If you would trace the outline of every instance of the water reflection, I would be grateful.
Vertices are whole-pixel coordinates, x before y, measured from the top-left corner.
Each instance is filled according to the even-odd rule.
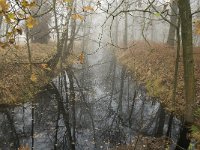
[[[154,136],[157,131],[159,123],[160,104],[153,99],[151,99],[147,96],[144,88],[138,86],[133,82],[128,82],[126,79],[125,84],[125,89],[123,97],[123,110],[121,115],[118,114],[118,97],[119,93],[116,89],[111,97],[111,89],[110,84],[102,88],[101,87],[96,80],[94,86],[91,91],[89,90],[80,89],[79,83],[74,84],[76,91],[75,116],[76,120],[75,127],[75,135],[76,139],[75,144],[76,149],[80,150],[85,149],[108,149],[120,144],[126,144],[132,142],[137,135],[150,136]],[[69,140],[73,141],[73,116],[72,103],[67,101],[71,93],[65,89],[58,87],[59,83],[56,83],[60,80],[55,80],[56,89],[48,89],[44,90],[35,97],[34,104],[35,109],[34,120],[34,149],[39,150],[61,149],[65,150],[69,149]],[[22,146],[28,145],[31,149],[32,140],[31,133],[32,124],[31,115],[31,103],[26,103],[20,106],[10,106],[8,105],[0,107],[0,127],[0,146],[2,150],[14,150]],[[164,133],[167,131],[168,115],[165,115],[166,117],[164,121]],[[173,135],[177,135],[177,120],[173,124]],[[117,86],[119,81],[119,79],[115,81]],[[63,82],[64,78],[61,77],[60,81]]]

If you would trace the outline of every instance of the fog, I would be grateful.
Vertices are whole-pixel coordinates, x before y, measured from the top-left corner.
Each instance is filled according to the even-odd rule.
[[[159,127],[162,126],[162,136],[167,135],[170,118],[170,113],[164,110],[157,97],[152,97],[148,95],[147,90],[144,85],[139,82],[132,72],[127,69],[116,57],[124,52],[132,50],[138,43],[145,43],[151,48],[151,44],[155,43],[164,44],[168,43],[171,38],[176,45],[177,39],[175,31],[173,36],[169,38],[171,25],[168,21],[170,18],[172,4],[169,0],[157,1],[151,3],[147,0],[106,0],[96,1],[84,0],[80,1],[74,0],[64,1],[48,1],[42,0],[37,2],[38,6],[40,2],[43,13],[49,10],[43,17],[37,16],[37,28],[27,29],[25,26],[22,35],[16,35],[16,45],[25,45],[29,44],[44,45],[53,44],[52,50],[58,52],[61,50],[61,55],[58,61],[55,59],[52,63],[46,62],[50,66],[55,66],[49,82],[42,87],[41,86],[32,98],[28,97],[22,102],[16,105],[5,107],[0,107],[0,149],[5,150],[14,150],[26,146],[30,149],[39,150],[100,150],[117,149],[118,146],[132,144],[137,149],[141,148],[143,138],[160,137]],[[169,146],[173,150],[178,137],[181,121],[174,116],[170,130],[171,138],[174,142]],[[200,5],[198,0],[192,0],[191,3],[193,13]],[[7,32],[10,28],[5,21],[1,25],[2,34]],[[200,42],[199,37],[194,34],[194,45],[199,46]],[[199,18],[198,14],[193,18]],[[30,51],[34,52],[32,46]],[[54,59],[54,55],[49,58]],[[160,119],[164,116],[164,120]]]

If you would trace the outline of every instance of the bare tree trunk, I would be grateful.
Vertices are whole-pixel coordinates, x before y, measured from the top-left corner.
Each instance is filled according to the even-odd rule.
[[[194,68],[193,49],[192,27],[192,17],[191,13],[190,2],[187,0],[179,0],[179,4],[178,2],[179,8],[181,21],[181,25],[182,31],[181,29],[182,37],[183,56],[184,68],[184,79],[185,95],[186,107],[185,120],[188,122],[193,122],[194,118],[193,113],[193,108],[195,97],[195,89]]]
[[[35,142],[34,138],[36,137],[34,137],[35,119],[34,121],[35,117],[35,107],[34,102],[32,99],[31,106],[31,125],[32,123],[31,130],[31,138],[32,142],[31,145],[31,149],[34,150],[34,142]],[[31,76],[33,72],[32,63],[32,55],[29,41],[30,39],[30,32],[28,28],[26,28],[26,38],[27,46],[28,54],[28,58],[30,65],[30,76]]]
[[[168,35],[167,44],[171,45],[169,46],[174,46],[175,42],[176,29],[174,25],[177,25],[177,17],[178,9],[177,2],[173,0],[171,0],[171,7],[170,22],[173,24],[170,24],[169,32]]]
[[[87,29],[91,24],[90,20],[86,17],[88,17],[86,11],[84,15],[85,20],[83,24],[83,32],[82,47],[82,52],[84,56],[84,61],[82,65],[82,68],[83,72],[82,70],[81,84],[82,88],[83,88],[87,89],[88,85],[87,84],[89,77],[89,72],[88,65],[89,67],[88,56],[85,54],[87,53],[88,45],[90,30],[91,29]],[[85,95],[86,97],[89,95]]]
[[[3,20],[3,16],[0,16],[0,28],[1,30]]]
[[[155,41],[155,24],[153,18],[154,20],[154,15],[151,15],[151,41]]]
[[[108,107],[110,111],[111,110],[110,107],[111,109],[114,94],[115,90],[115,86],[116,82],[115,84],[116,69],[116,59],[115,52],[116,48],[113,48],[113,54],[112,54],[113,56],[111,64],[112,62],[112,70],[110,71],[114,72],[112,74],[111,81],[112,79],[111,84],[111,92],[110,96],[111,94],[109,105]],[[116,15],[115,19],[115,23],[114,36],[115,37],[114,39],[114,43],[117,47],[118,45],[118,37],[119,27],[118,22],[118,18]],[[117,8],[118,4],[117,0],[116,1],[116,6]]]
[[[192,27],[192,17],[191,12],[190,1],[188,0],[179,0],[178,3],[179,10],[181,22],[182,43],[183,51],[183,55],[184,75],[184,89],[186,105],[184,118],[185,120],[182,129],[180,133],[180,137],[178,141],[178,145],[186,149],[188,148],[190,140],[188,136],[190,132],[189,127],[190,129],[191,124],[194,120],[193,112],[194,110],[195,90],[194,68],[193,50],[193,46]],[[176,149],[180,149],[178,146]]]
[[[176,94],[177,90],[178,78],[179,65],[180,57],[181,44],[180,29],[180,19],[178,19],[178,21],[177,25],[178,25],[176,29],[177,41],[176,57],[175,67],[174,76],[174,85],[173,89],[172,104],[174,106],[173,111],[175,111],[176,107],[175,108],[176,104]],[[172,124],[173,122],[174,112],[171,112],[168,123],[168,127],[167,131],[166,136],[170,138],[171,136]]]
[[[194,35],[195,37],[195,46],[200,46],[200,40],[199,35]],[[200,1],[198,0],[196,4],[198,9],[196,10],[199,11],[200,11]],[[196,15],[196,19],[199,20],[200,18],[200,13],[197,13]]]
[[[46,13],[50,7],[47,2],[48,1],[45,1],[35,0],[37,6],[36,9],[34,9],[33,13],[37,13],[36,14],[41,16],[36,18],[37,20],[37,25],[34,26],[30,31],[31,41],[32,43],[36,43],[47,44],[50,38],[50,37],[49,33],[50,35],[49,25],[48,25],[51,19],[51,17],[50,13]],[[47,14],[44,14],[45,13]]]
[[[56,4],[56,0],[53,0],[53,10],[55,25],[57,44],[56,49],[57,47],[57,51],[56,53],[48,62],[48,66],[53,70],[55,69],[61,57],[63,57],[67,58],[67,56],[69,53],[70,48],[74,41],[75,31],[76,27],[75,25],[71,26],[73,27],[72,31],[71,38],[68,37],[69,31],[69,27],[70,19],[72,12],[73,8],[72,10],[71,8],[68,14],[68,18],[66,20],[66,28],[63,32],[62,30],[62,34],[59,33],[61,33],[59,28],[58,13],[57,15]],[[73,3],[71,7],[73,6],[74,2],[73,0]],[[70,42],[69,40],[70,38]]]

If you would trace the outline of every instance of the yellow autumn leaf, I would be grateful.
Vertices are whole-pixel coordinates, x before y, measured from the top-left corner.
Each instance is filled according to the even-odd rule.
[[[21,7],[28,8],[35,7],[36,6],[36,2],[34,1],[30,2],[26,0],[22,0],[21,5],[23,6]]]
[[[15,18],[15,14],[13,13],[8,13],[5,17],[7,23],[11,23]]]
[[[46,70],[51,71],[51,68],[48,67],[48,64],[41,64],[41,66],[40,64],[41,68]]]
[[[29,4],[27,0],[22,0],[21,4],[23,8],[24,6],[24,8],[28,7]]]
[[[26,14],[22,11],[18,11],[20,12],[16,12],[16,15],[19,19],[23,19],[25,15]]]
[[[9,43],[12,44],[16,43],[15,42],[15,40],[16,39],[13,38],[9,39]]]
[[[48,64],[41,64],[41,67],[44,69],[48,67]]]
[[[73,1],[71,0],[63,0],[64,2],[68,2],[69,3]]]
[[[21,47],[18,45],[14,45],[15,49],[19,49]]]
[[[31,77],[30,78],[31,81],[36,82],[37,82],[37,78],[35,73],[32,73]]]
[[[84,6],[83,9],[83,11],[94,11],[93,7],[89,6]]]
[[[35,1],[31,1],[33,2],[30,2],[29,7],[35,7],[36,6],[36,2]]]
[[[82,51],[78,58],[78,60],[80,63],[81,64],[85,63],[84,62],[84,53]]]
[[[78,19],[82,21],[84,18],[82,15],[78,14],[72,14],[71,18],[72,16],[72,19],[77,20]]]
[[[196,20],[195,23],[195,32],[196,34],[200,34],[200,20]]]
[[[16,27],[15,30],[18,34],[22,35],[23,31],[22,32],[22,28],[18,27]]]
[[[0,0],[0,12],[4,11],[4,12],[8,10],[9,8],[9,4],[6,3],[6,0]]]
[[[7,16],[11,19],[15,19],[15,14],[13,13],[8,13],[8,15]]]
[[[7,38],[8,39],[12,37],[13,37],[14,32],[7,32],[6,36]]]
[[[17,149],[20,150],[30,150],[30,148],[27,144],[26,146],[20,145],[21,146]]]
[[[1,42],[0,40],[0,47],[4,49],[8,46],[8,43],[6,42]]]
[[[11,22],[11,20],[6,14],[5,19],[8,24],[12,23]]]
[[[36,18],[35,20],[32,16],[29,16],[26,20],[26,26],[31,29],[32,28],[37,24]]]

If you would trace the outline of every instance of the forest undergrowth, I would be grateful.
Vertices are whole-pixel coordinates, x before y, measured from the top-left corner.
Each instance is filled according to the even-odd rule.
[[[160,43],[155,43],[151,42],[149,46],[146,42],[136,41],[133,46],[126,51],[120,51],[120,50],[116,53],[118,60],[118,62],[125,66],[132,74],[132,76],[138,80],[140,84],[144,85],[146,88],[150,97],[154,97],[158,98],[160,102],[168,112],[173,112],[180,119],[184,113],[185,109],[184,93],[183,64],[183,59],[181,53],[178,66],[178,70],[177,87],[175,95],[175,101],[172,100],[174,87],[174,76],[175,70],[176,52],[176,48],[170,47],[169,45]],[[196,101],[193,107],[195,108],[195,121],[192,128],[193,137],[200,141],[200,75],[199,77],[200,71],[200,48],[195,46],[194,51],[195,71],[196,83],[195,87],[196,93]]]

